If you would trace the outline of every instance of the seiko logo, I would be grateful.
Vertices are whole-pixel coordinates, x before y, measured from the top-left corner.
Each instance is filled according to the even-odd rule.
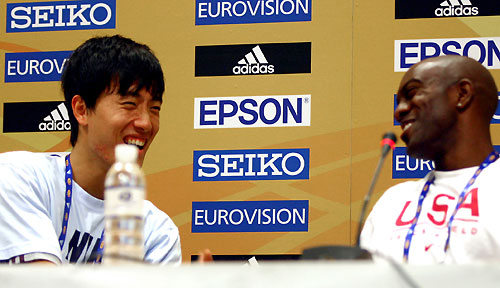
[[[259,44],[252,49],[252,51],[245,55],[245,57],[238,62],[238,66],[233,67],[233,73],[237,75],[242,74],[270,74],[274,73],[274,65],[269,65],[267,60],[259,46]]]
[[[195,118],[194,129],[229,128],[266,127],[310,126],[311,95],[288,95],[286,96],[264,96],[240,97],[195,98]]]
[[[440,7],[435,10],[435,15],[439,17],[468,16],[475,16],[479,14],[479,7],[473,7],[469,0],[449,0],[441,2]]]
[[[225,150],[195,151],[193,162],[193,181],[220,181],[243,180],[274,180],[297,179],[309,179],[309,149],[258,149],[256,150]]]
[[[28,3],[11,3],[7,4],[7,32],[24,32],[39,31],[62,30],[103,29],[115,28],[115,17],[116,7],[115,0],[102,0],[100,1],[64,1],[50,2]]]

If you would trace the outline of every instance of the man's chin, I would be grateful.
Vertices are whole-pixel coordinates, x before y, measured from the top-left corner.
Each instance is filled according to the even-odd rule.
[[[421,146],[413,145],[409,145],[407,144],[406,154],[411,157],[415,159],[430,160],[431,160],[432,156],[425,153],[426,151],[425,147]]]
[[[406,154],[411,157],[414,158],[421,158],[422,151],[422,147],[418,147],[421,146],[416,144],[417,143],[412,142],[407,139],[401,139],[405,142],[406,146]]]

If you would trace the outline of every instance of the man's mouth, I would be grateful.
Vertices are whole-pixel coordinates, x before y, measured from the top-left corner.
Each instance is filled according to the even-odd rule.
[[[139,138],[131,137],[125,137],[124,142],[125,143],[130,145],[134,145],[136,146],[141,150],[145,147],[146,141],[147,140]]]
[[[409,137],[410,132],[409,131],[415,121],[416,120],[405,120],[401,122],[401,127],[403,131],[401,135],[401,139],[406,143],[408,143]]]
[[[413,122],[407,122],[403,124],[402,125],[403,132],[407,131],[412,125]]]

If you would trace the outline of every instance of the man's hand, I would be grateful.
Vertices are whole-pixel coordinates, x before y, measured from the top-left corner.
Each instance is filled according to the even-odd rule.
[[[198,263],[214,262],[213,261],[213,259],[211,251],[208,249],[204,249],[203,251],[199,252]]]

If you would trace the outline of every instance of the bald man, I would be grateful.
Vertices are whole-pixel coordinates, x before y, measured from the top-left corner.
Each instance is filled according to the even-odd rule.
[[[434,161],[436,169],[421,180],[402,183],[387,190],[375,205],[364,226],[361,237],[361,245],[376,255],[392,258],[397,261],[416,264],[451,263],[467,263],[500,259],[500,162],[492,144],[489,126],[498,102],[498,90],[490,73],[478,62],[470,58],[452,55],[427,59],[412,66],[401,81],[397,96],[397,106],[394,118],[401,123],[402,132],[401,139],[407,144],[407,153],[412,157]]]

